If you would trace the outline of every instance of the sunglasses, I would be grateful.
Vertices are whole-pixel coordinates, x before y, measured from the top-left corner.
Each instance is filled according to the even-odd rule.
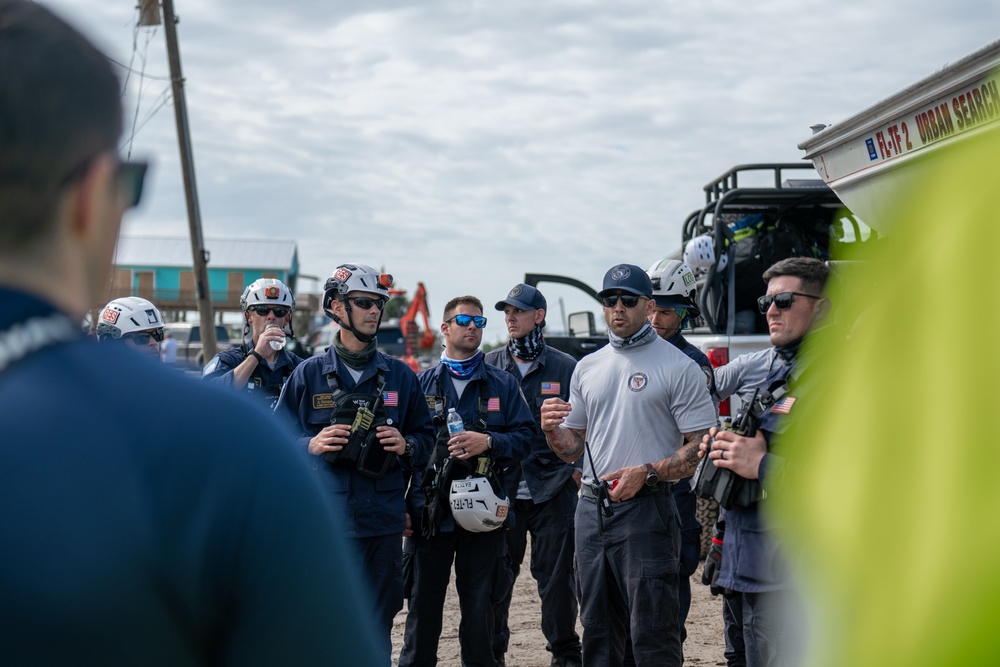
[[[467,327],[471,322],[476,326],[474,327],[481,329],[485,327],[487,323],[487,318],[483,316],[473,316],[465,314],[458,314],[446,320],[446,323],[453,321],[460,327]]]
[[[140,346],[144,346],[148,344],[151,338],[158,342],[162,342],[164,335],[164,331],[161,327],[150,331],[127,333],[122,335],[121,339],[128,339]]]
[[[136,207],[140,203],[146,172],[149,164],[145,162],[124,162],[119,164],[119,180],[121,188],[127,207],[132,208]]]
[[[757,301],[759,310],[761,314],[765,314],[773,301],[777,309],[782,311],[790,308],[793,302],[793,296],[800,296],[812,299],[820,299],[823,297],[797,292],[783,292],[772,295],[767,295],[759,297]]]
[[[118,162],[118,175],[119,185],[126,205],[129,209],[137,206],[140,201],[143,189],[145,175],[148,167],[148,162]],[[65,187],[82,178],[98,155],[93,155],[84,160],[68,172],[61,181],[60,188]]]
[[[266,317],[269,312],[273,312],[276,318],[285,318],[290,312],[290,308],[281,306],[256,305],[249,308],[249,310],[262,317]]]
[[[631,308],[636,307],[642,297],[635,295],[623,295],[614,295],[601,297],[601,303],[606,308],[614,308],[620,299],[623,306],[627,308]]]
[[[346,300],[363,310],[368,310],[375,306],[377,307],[379,311],[382,311],[386,303],[386,299],[366,297],[348,297]]]

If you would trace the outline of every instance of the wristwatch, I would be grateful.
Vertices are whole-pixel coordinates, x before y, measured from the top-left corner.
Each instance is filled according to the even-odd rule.
[[[415,445],[412,439],[408,437],[405,437],[405,448],[403,454],[404,457],[411,458],[415,451]]]
[[[655,485],[659,482],[659,478],[655,468],[651,463],[646,463],[645,467],[647,471],[646,477],[645,484],[650,487],[657,486]]]
[[[487,432],[486,437],[486,448],[487,450],[491,450],[493,445],[493,436]]]

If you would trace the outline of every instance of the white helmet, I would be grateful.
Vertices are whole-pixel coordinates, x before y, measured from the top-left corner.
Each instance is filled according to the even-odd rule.
[[[288,287],[278,279],[261,278],[246,286],[240,300],[241,309],[245,312],[251,306],[264,304],[269,305],[286,306],[294,310],[295,306],[294,298]]]
[[[102,309],[96,328],[96,333],[99,341],[117,340],[126,334],[141,332],[152,332],[156,341],[161,341],[163,336],[163,321],[160,312],[150,301],[138,297],[130,296],[112,300]]]
[[[345,306],[348,317],[348,322],[343,321],[333,313],[331,306],[332,302],[337,299],[342,300],[349,292],[364,292],[389,299],[389,289],[393,283],[393,277],[386,273],[380,273],[368,265],[347,263],[338,266],[324,284],[323,309],[326,315],[342,327],[351,332],[362,342],[369,343],[374,337],[361,334],[354,328],[351,318],[351,304],[345,300]]]
[[[695,300],[696,282],[693,272],[687,264],[675,259],[665,259],[653,265],[647,272],[653,287],[652,293],[657,306],[661,308],[687,308],[691,317],[698,317],[700,313],[697,308]]]
[[[716,261],[713,241],[710,235],[703,235],[691,239],[685,247],[683,255],[683,262],[689,266],[695,273],[706,273]],[[725,269],[728,263],[728,255],[724,254],[719,258],[718,271]]]
[[[470,532],[486,532],[494,530],[502,526],[507,517],[510,502],[505,495],[497,491],[486,477],[477,476],[452,482],[450,496],[452,515],[458,525]]]

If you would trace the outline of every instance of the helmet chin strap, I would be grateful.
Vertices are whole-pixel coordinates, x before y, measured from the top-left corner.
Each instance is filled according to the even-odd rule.
[[[344,304],[347,315],[347,324],[335,316],[333,318],[341,327],[351,332],[353,336],[363,343],[367,344],[376,338],[377,332],[381,322],[382,314],[380,311],[378,322],[376,328],[376,335],[370,335],[363,334],[356,330],[353,325],[352,308],[349,301],[346,297],[340,301]]]

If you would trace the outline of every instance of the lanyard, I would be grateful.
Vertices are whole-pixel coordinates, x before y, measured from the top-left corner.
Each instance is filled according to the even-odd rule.
[[[15,363],[51,345],[61,342],[66,342],[79,338],[81,334],[76,326],[64,315],[57,313],[46,316],[35,317],[15,324],[8,329],[0,333],[0,373]]]

